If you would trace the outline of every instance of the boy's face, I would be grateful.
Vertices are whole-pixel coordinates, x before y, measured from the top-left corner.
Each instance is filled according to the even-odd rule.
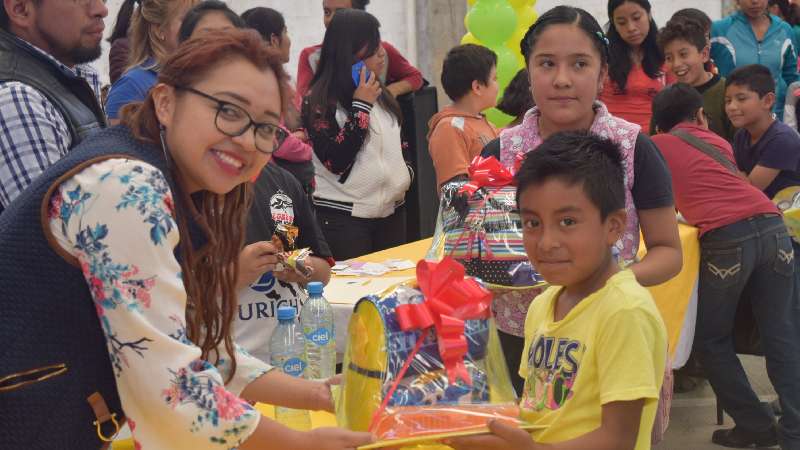
[[[745,128],[760,121],[766,116],[771,116],[771,112],[775,97],[774,93],[770,93],[760,98],[757,92],[753,91],[744,85],[730,85],[726,87],[725,98],[725,110],[728,117],[735,128]]]
[[[478,94],[481,100],[481,110],[484,110],[493,107],[497,104],[497,99],[499,88],[497,77],[496,67],[492,67],[488,80],[488,84],[484,84],[479,81],[473,85],[474,87],[473,91]]]
[[[603,222],[599,211],[586,194],[582,183],[570,185],[560,178],[552,178],[539,185],[530,185],[519,195],[519,205],[523,228],[523,242],[528,256],[536,269],[550,284],[562,286],[578,286],[599,272],[608,270],[607,263],[610,257],[611,247],[621,236],[625,226],[625,212],[621,210],[610,214]]]
[[[664,46],[665,61],[667,69],[674,74],[679,81],[694,86],[702,85],[706,80],[706,71],[704,67],[705,63],[709,60],[709,46],[704,47],[703,51],[698,51],[697,47],[685,40],[681,39],[675,39]]]

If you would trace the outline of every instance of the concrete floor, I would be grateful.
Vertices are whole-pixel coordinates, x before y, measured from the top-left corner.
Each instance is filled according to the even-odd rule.
[[[716,408],[715,395],[706,381],[702,387],[690,393],[684,394],[676,394],[673,400],[669,428],[663,441],[653,447],[653,450],[722,450],[725,448],[711,443],[711,433],[720,427],[716,425]],[[742,361],[751,383],[756,393],[761,397],[762,401],[773,401],[776,396],[767,376],[763,358],[759,358],[748,356],[741,356]],[[723,428],[729,428],[733,426],[732,420],[726,416]]]

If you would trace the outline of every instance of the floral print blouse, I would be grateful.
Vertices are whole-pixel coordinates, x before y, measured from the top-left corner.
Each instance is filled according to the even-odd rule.
[[[166,180],[159,170],[144,162],[125,159],[111,159],[87,167],[60,185],[51,199],[49,214],[50,228],[59,245],[78,260],[91,292],[105,337],[121,400],[137,449],[229,449],[238,447],[257,427],[261,416],[239,395],[250,382],[272,368],[237,347],[237,371],[226,386],[230,356],[224,353],[217,366],[201,359],[201,349],[186,338],[186,297],[179,264],[173,252],[179,241],[179,232],[173,213],[173,197]]]
[[[332,106],[325,111],[312,107],[307,97],[302,104],[302,118],[313,148],[314,152],[321,163],[332,173],[341,176],[341,183],[346,180],[358,154],[361,150],[369,132],[370,124],[370,114],[373,104],[353,99],[350,109]]]

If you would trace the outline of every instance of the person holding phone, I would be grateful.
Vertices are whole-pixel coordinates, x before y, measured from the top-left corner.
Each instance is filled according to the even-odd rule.
[[[342,260],[402,244],[406,239],[404,198],[411,181],[411,172],[404,160],[400,134],[401,111],[397,102],[378,79],[386,63],[386,52],[381,45],[378,19],[367,12],[355,9],[338,11],[326,32],[321,51],[319,70],[312,81],[310,91],[302,106],[302,120],[312,142],[317,183],[314,200],[320,224],[335,259]]]
[[[381,46],[386,53],[386,63],[378,74],[379,79],[385,84],[388,92],[396,97],[421,89],[425,83],[422,73],[415,67],[401,54],[399,50],[386,41],[382,41]],[[297,70],[297,104],[301,103],[303,97],[308,94],[313,77],[320,66],[321,43],[304,48],[299,55]],[[371,0],[322,0],[323,21],[325,28],[328,28],[335,14],[344,9],[355,9],[364,11]]]

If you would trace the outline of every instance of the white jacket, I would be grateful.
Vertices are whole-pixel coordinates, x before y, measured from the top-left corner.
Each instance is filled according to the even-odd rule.
[[[316,185],[314,196],[315,205],[323,207],[348,211],[353,217],[366,218],[384,218],[393,214],[396,207],[402,204],[411,181],[408,168],[403,157],[399,122],[394,116],[379,104],[375,104],[370,113],[370,127],[369,132],[345,182],[340,183],[340,176],[329,171],[314,154],[313,159],[315,169]],[[336,113],[336,119],[340,127],[344,126],[348,116],[346,111],[339,106]]]

